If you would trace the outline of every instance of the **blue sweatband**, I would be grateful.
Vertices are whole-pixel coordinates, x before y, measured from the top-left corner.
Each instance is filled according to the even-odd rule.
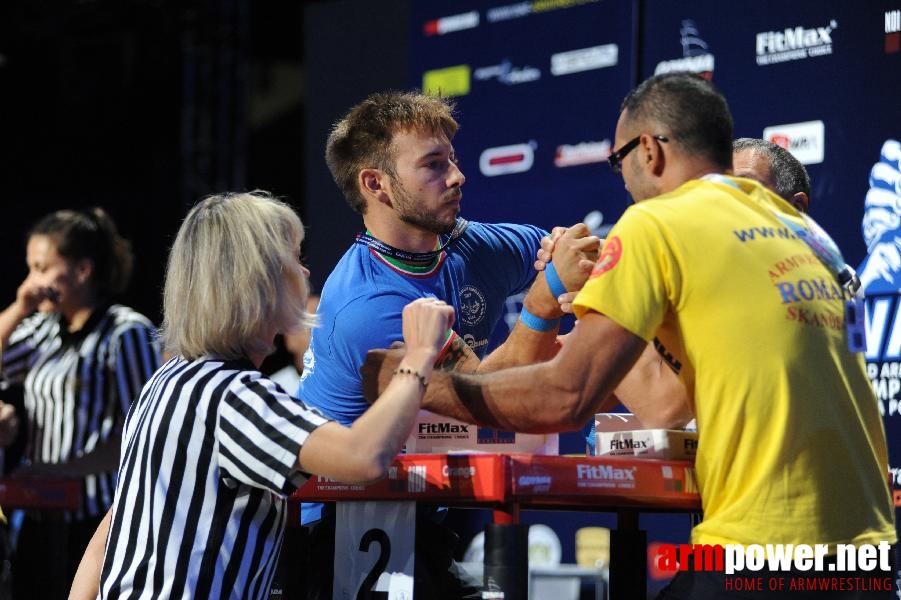
[[[534,330],[532,331],[543,332],[548,331],[558,326],[560,320],[559,318],[550,320],[541,318],[531,313],[524,307],[523,307],[520,314],[520,319],[527,328]]]
[[[568,292],[565,286],[562,282],[552,262],[548,262],[544,268],[546,282],[552,294],[555,299]]]

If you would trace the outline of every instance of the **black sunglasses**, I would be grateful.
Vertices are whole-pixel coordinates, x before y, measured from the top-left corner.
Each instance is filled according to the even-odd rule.
[[[634,149],[639,143],[641,135],[639,135],[625,144],[618,150],[611,152],[607,160],[608,163],[612,171],[617,174],[622,173],[622,162],[626,155]],[[662,142],[669,142],[668,138],[662,135],[653,135],[652,138]]]

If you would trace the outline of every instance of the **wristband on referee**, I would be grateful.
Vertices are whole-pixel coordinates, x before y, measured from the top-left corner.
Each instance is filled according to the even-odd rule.
[[[544,319],[533,314],[523,307],[520,313],[520,321],[528,328],[538,332],[545,332],[555,328],[559,325],[560,319]]]
[[[567,293],[567,289],[561,280],[552,262],[547,262],[544,270],[546,282],[552,294],[555,299],[564,294]]]

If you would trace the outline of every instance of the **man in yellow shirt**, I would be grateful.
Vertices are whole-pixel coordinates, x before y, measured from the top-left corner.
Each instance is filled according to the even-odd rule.
[[[838,545],[896,544],[894,515],[887,485],[887,452],[882,422],[861,355],[849,351],[844,315],[846,294],[833,256],[824,256],[814,226],[787,202],[754,181],[729,177],[732,166],[732,121],[726,101],[710,83],[687,73],[653,76],[627,95],[615,131],[616,150],[608,160],[635,201],[611,231],[588,281],[563,281],[568,289],[581,289],[573,304],[580,322],[554,359],[482,376],[434,374],[424,406],[430,410],[488,426],[536,433],[578,428],[614,402],[613,392],[652,341],[684,385],[700,436],[696,463],[705,519],[691,532],[694,544],[820,544],[835,554]],[[687,417],[673,395],[650,393],[619,397],[646,425],[679,427]],[[678,573],[663,598],[732,598],[722,573],[689,570]],[[841,598],[891,597],[890,590],[858,596],[842,592]],[[878,571],[857,573],[886,579],[894,573]],[[820,572],[815,575],[851,577],[854,573]]]

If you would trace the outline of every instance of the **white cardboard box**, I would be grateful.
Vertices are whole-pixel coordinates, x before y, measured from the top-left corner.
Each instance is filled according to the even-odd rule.
[[[595,416],[596,442],[595,451],[597,455],[614,455],[685,460],[693,460],[696,456],[698,441],[698,435],[696,431],[662,429],[643,429],[634,415],[626,413],[599,413]]]
[[[427,411],[421,409],[413,430],[406,443],[406,453],[501,452],[517,452],[548,455],[559,455],[559,434],[528,434],[509,432],[473,425]]]

